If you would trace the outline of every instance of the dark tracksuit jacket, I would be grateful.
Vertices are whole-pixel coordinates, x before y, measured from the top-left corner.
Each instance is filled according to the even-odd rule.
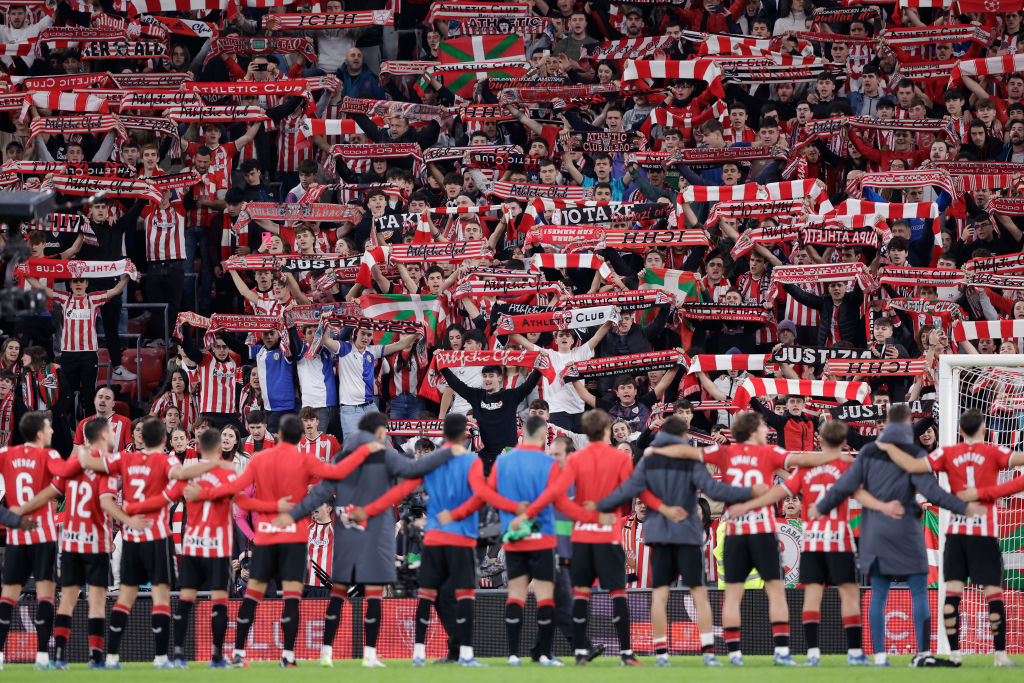
[[[703,529],[697,509],[698,490],[715,499],[728,503],[743,502],[751,499],[751,488],[737,488],[719,482],[710,475],[703,463],[693,460],[671,458],[654,454],[641,458],[632,475],[610,494],[598,502],[598,511],[612,511],[647,489],[667,505],[683,507],[689,514],[683,522],[672,522],[654,509],[648,509],[644,522],[645,542],[649,544],[669,544],[702,546],[704,541]],[[651,444],[657,446],[688,443],[684,439],[660,432]]]
[[[929,501],[962,515],[968,504],[939,487],[933,474],[909,474],[894,463],[884,451],[872,443],[861,448],[854,462],[817,504],[818,510],[825,515],[862,486],[883,503],[895,499],[901,502],[906,512],[901,519],[891,519],[880,512],[864,508],[859,543],[859,558],[862,572],[868,573],[877,559],[881,575],[889,576],[903,576],[928,573],[928,562],[921,522],[923,513],[916,501],[915,492],[923,494]],[[926,456],[925,452],[914,444],[913,431],[911,424],[888,424],[878,438],[879,441],[897,444],[902,450],[919,458]]]

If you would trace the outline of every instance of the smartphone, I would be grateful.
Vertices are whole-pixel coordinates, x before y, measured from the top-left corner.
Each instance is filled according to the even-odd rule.
[[[272,237],[272,233],[267,232],[263,232],[261,236],[261,240],[263,244],[265,244],[270,241]]]
[[[255,64],[254,69],[256,71],[268,71],[269,69],[269,64],[265,63]]]

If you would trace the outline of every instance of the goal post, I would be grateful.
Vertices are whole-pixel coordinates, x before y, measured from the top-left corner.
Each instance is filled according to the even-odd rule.
[[[987,417],[986,441],[1015,450],[1024,450],[1024,354],[946,354],[939,357],[936,390],[938,414],[938,445],[942,447],[954,445],[960,441],[959,417],[966,409],[977,408]],[[987,633],[988,611],[980,586],[967,586],[961,604],[961,651],[966,654],[991,652],[991,635]],[[937,633],[939,654],[949,654],[949,649],[942,613],[946,595],[946,582],[942,558],[944,554],[949,511],[940,508],[938,519],[938,581],[937,614],[933,615],[933,623]],[[1003,541],[1003,588],[1018,592],[1024,588],[1020,580],[1024,571],[1024,549],[1018,544]],[[1002,537],[1019,536],[1024,528],[1024,500],[1019,494],[1012,499],[1004,499],[999,502],[999,530]],[[1020,613],[1007,611],[1006,634],[1024,631],[1024,621]],[[1000,482],[1013,476],[1012,470],[1000,472]],[[941,475],[940,484],[948,490],[947,476]],[[1008,645],[1008,651],[1019,650],[1019,645],[1015,648]]]

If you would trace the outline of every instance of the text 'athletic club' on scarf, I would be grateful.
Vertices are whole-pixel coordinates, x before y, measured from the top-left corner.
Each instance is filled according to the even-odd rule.
[[[548,382],[553,382],[555,378],[555,372],[547,354],[543,352],[518,349],[507,349],[498,351],[437,351],[432,358],[428,375],[428,381],[431,385],[436,387],[439,379],[439,371],[444,368],[461,367],[508,366],[519,367],[525,367],[538,370]]]
[[[501,334],[527,334],[531,332],[548,332],[599,327],[607,323],[618,323],[619,315],[612,306],[596,306],[594,307],[561,309],[553,311],[521,315],[504,315],[499,318],[497,330]]]

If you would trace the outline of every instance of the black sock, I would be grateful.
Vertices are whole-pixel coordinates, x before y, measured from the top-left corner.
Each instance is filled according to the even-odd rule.
[[[104,644],[103,637],[104,635],[105,621],[104,617],[89,617],[87,622],[90,657],[91,661],[101,664],[104,660]]]
[[[631,651],[630,616],[627,599],[624,590],[621,595],[613,593],[613,622],[615,626],[620,646],[620,651],[624,653]]]
[[[820,623],[817,621],[803,621],[803,627],[807,649],[817,649],[819,646],[819,631]]]
[[[34,621],[37,637],[37,653],[49,653],[49,641],[53,631],[55,610],[53,598],[40,600],[37,603],[36,615]]]
[[[505,611],[505,620],[508,644],[508,655],[518,657],[520,652],[520,637],[522,626],[523,603],[518,601],[507,601]]]
[[[462,597],[457,600],[456,607],[456,628],[458,641],[461,646],[472,647],[473,641],[473,624],[475,603],[475,599],[471,597]]]
[[[1006,630],[1005,625],[1006,621],[1004,599],[1000,597],[988,600],[989,616],[993,637],[994,650],[998,652],[1005,652],[1006,648]]]
[[[245,597],[238,611],[236,619],[236,631],[235,650],[244,650],[249,633],[252,627],[258,605],[264,594],[247,589]]]
[[[151,626],[154,637],[154,652],[156,656],[167,656],[171,635],[171,618],[169,605],[154,605],[152,609],[151,618]]]
[[[323,642],[324,645],[332,646],[337,632],[340,625],[341,617],[344,605],[344,598],[332,595],[327,608],[324,621]]]
[[[573,635],[573,642],[576,649],[584,649],[583,645],[587,642],[586,638],[587,634],[587,624],[589,608],[589,599],[585,597],[574,597],[572,605]]]
[[[554,634],[554,604],[553,600],[543,600],[538,602],[537,615],[537,626],[540,643],[540,651],[542,656],[552,657],[553,642]]]
[[[373,648],[376,647],[379,634],[382,611],[381,597],[379,593],[377,595],[366,598],[366,606],[364,616],[364,624],[365,646]]]
[[[945,603],[943,609],[943,621],[951,652],[960,650],[959,610],[962,596],[958,594],[947,594],[945,598]]]
[[[57,614],[54,619],[54,660],[63,662],[67,662],[67,645],[70,634],[72,620],[71,615]]]
[[[115,655],[119,654],[119,648],[128,620],[129,608],[116,603],[111,613],[110,618],[106,648],[108,654]]]
[[[431,609],[434,603],[434,599],[421,596],[418,601],[416,611],[415,638],[414,642],[418,644],[425,644],[430,620]]]
[[[843,617],[844,629],[846,636],[849,650],[863,650],[863,630],[860,615],[851,617]]]
[[[297,592],[284,591],[284,605],[281,620],[281,628],[283,633],[284,645],[284,649],[293,652],[298,634],[300,617],[299,612],[299,604],[301,593]]]
[[[788,647],[790,631],[788,622],[774,622],[771,624],[773,637],[773,643],[775,647]]]
[[[179,599],[176,611],[174,615],[173,652],[174,658],[179,658],[184,659],[185,655],[185,642],[191,618],[194,600]]]
[[[223,658],[223,646],[228,623],[226,598],[224,602],[219,602],[215,599],[213,602],[211,613],[211,627],[213,642],[212,660],[220,662]]]

